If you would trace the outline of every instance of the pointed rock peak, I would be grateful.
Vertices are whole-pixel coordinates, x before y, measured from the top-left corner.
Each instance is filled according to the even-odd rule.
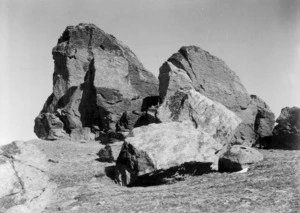
[[[206,57],[207,58],[218,61],[224,64],[224,66],[227,66],[225,62],[219,58],[213,55],[208,51],[205,50],[200,47],[194,45],[190,45],[188,46],[183,46],[177,51],[180,53],[185,57],[188,57],[189,54],[196,54],[194,53],[200,54]]]

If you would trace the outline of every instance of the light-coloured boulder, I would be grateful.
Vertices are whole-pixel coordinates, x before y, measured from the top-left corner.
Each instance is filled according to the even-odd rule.
[[[227,144],[231,139],[240,123],[241,123],[241,119],[233,112],[227,109],[226,107],[219,103],[211,100],[198,92],[192,89],[187,91],[182,90],[178,90],[171,95],[164,99],[164,103],[160,106],[158,110],[157,117],[161,122],[182,121],[189,120],[194,123],[195,128],[199,128],[199,131],[204,131],[223,144]]]
[[[157,124],[153,124],[136,128],[132,132],[133,137],[128,137],[122,148],[117,161],[117,173],[116,178],[119,183],[123,185],[127,185],[133,183],[139,176],[159,170],[163,170],[178,166],[187,162],[204,162],[214,164],[216,164],[218,157],[217,153],[223,148],[223,145],[215,140],[212,136],[205,132],[195,128],[194,124],[190,121],[185,121],[181,122],[173,122]]]
[[[251,164],[256,163],[263,160],[263,154],[262,154],[257,150],[253,148],[248,147],[239,145],[234,145],[231,147],[225,152],[221,155],[219,161],[218,170],[222,172],[235,172],[248,168]]]
[[[55,184],[51,183],[47,174],[48,170],[48,165],[46,157],[38,148],[31,144],[29,144],[19,141],[0,147],[0,212],[4,211],[9,212],[41,212],[46,206],[50,202],[52,194],[55,189]]]

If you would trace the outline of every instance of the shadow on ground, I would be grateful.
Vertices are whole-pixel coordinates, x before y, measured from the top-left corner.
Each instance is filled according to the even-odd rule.
[[[187,176],[199,176],[205,174],[207,174],[212,172],[216,172],[217,171],[211,169],[211,163],[189,162],[181,165],[180,166],[172,167],[166,170],[158,170],[154,172],[142,175],[137,177],[134,182],[127,186],[130,187],[143,187],[160,185],[165,184],[169,184],[184,180]],[[115,181],[115,166],[109,166],[105,167],[105,172],[108,177]]]

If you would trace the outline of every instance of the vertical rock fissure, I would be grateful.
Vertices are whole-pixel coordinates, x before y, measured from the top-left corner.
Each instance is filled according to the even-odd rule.
[[[17,171],[15,167],[14,161],[13,157],[10,157],[10,162],[17,178],[19,182],[19,183],[21,186],[22,192],[26,193],[26,192],[23,180],[22,180]]]
[[[81,86],[82,90],[83,90],[81,102],[79,107],[79,111],[81,115],[81,118],[82,126],[92,128],[93,126],[97,126],[101,129],[103,121],[101,121],[100,111],[102,110],[97,105],[97,95],[96,88],[94,84],[96,68],[95,65],[95,59],[93,50],[92,46],[93,38],[93,32],[94,28],[90,28],[89,35],[88,50],[89,58],[89,67],[84,79],[84,83]]]

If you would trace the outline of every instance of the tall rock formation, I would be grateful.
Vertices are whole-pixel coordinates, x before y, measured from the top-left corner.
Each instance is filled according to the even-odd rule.
[[[253,100],[241,82],[239,78],[223,61],[212,55],[208,52],[196,46],[183,46],[178,52],[173,54],[160,68],[159,81],[160,81],[159,92],[162,99],[166,100],[171,96],[179,89],[189,89],[193,88],[197,91],[209,98],[222,104],[235,113],[243,120],[238,130],[232,140],[232,143],[237,144],[251,145],[255,143],[258,138],[269,136],[270,132],[266,135],[262,135],[260,132],[261,128],[256,129],[255,125],[259,111],[267,111],[272,113],[267,106],[261,107],[263,101],[259,99],[260,101]],[[270,120],[271,121],[266,121],[264,125],[268,125],[272,129],[274,122]],[[273,117],[267,115],[267,119]],[[263,134],[267,133],[263,130]]]
[[[139,116],[142,104],[145,97],[158,95],[158,82],[154,75],[147,71],[135,55],[128,47],[111,35],[106,33],[92,24],[78,24],[80,25],[67,27],[59,39],[57,44],[52,51],[55,66],[53,76],[53,92],[47,100],[41,112],[35,120],[35,124],[34,131],[39,138],[48,139],[66,138],[70,137],[74,139],[88,139],[91,131],[98,136],[100,131],[109,132],[123,127],[129,129],[134,126]]]

